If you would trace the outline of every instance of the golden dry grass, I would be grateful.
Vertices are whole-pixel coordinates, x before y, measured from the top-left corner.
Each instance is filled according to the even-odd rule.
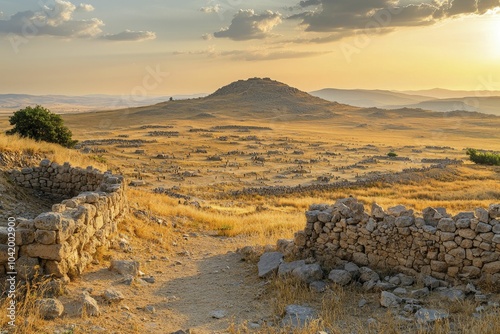
[[[61,164],[65,162],[69,162],[74,166],[78,166],[84,168],[91,165],[103,171],[107,170],[107,166],[96,161],[81,153],[76,150],[70,150],[59,145],[45,142],[39,142],[26,138],[22,138],[17,135],[8,136],[0,132],[0,152],[12,152],[21,153],[27,155],[39,155],[50,160]]]

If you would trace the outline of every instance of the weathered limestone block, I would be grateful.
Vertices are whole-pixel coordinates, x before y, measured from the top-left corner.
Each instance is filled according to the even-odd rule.
[[[62,228],[62,217],[60,213],[50,212],[46,212],[48,213],[43,213],[38,216],[34,219],[34,224],[37,229],[52,230],[58,230]]]
[[[46,245],[50,245],[55,243],[56,241],[56,231],[43,230],[39,229],[35,231],[35,241],[38,243]]]
[[[16,245],[20,246],[23,245],[27,245],[33,243],[35,239],[35,233],[33,229],[19,228],[15,230],[17,231],[15,236],[16,240]]]
[[[22,246],[23,251],[30,257],[38,257],[44,259],[57,261],[61,261],[65,254],[64,255],[63,245],[59,244],[50,245],[36,244],[31,244],[26,246]]]

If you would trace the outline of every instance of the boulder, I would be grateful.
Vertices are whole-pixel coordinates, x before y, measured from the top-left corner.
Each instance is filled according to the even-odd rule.
[[[268,277],[277,272],[280,265],[283,261],[283,254],[280,252],[267,252],[262,255],[258,263],[258,275],[260,278],[264,278]]]
[[[297,305],[289,305],[285,307],[285,315],[282,321],[282,326],[290,327],[295,328],[301,328],[306,327],[308,323],[317,318],[317,314],[316,310],[312,309],[313,308]]]
[[[422,308],[415,313],[415,317],[418,323],[425,324],[430,324],[435,322],[438,321],[447,319],[449,316],[448,312],[438,310]]]
[[[375,282],[380,280],[380,276],[374,271],[371,268],[367,267],[362,267],[359,269],[360,275],[359,280],[363,283],[367,282],[368,281],[373,281]]]
[[[333,282],[339,285],[344,286],[350,283],[352,279],[351,275],[348,271],[344,270],[337,270],[333,269],[335,270],[330,271],[328,278]]]
[[[388,308],[398,307],[402,301],[402,299],[392,293],[386,291],[382,291],[381,294],[380,298],[380,302],[381,306]]]
[[[314,281],[321,280],[323,277],[323,272],[319,264],[315,263],[313,264],[308,264],[296,268],[291,272],[292,276],[293,276],[304,282],[309,283],[313,282]]]
[[[94,298],[91,297],[87,291],[83,292],[83,297],[81,309],[82,315],[85,314],[85,315],[94,316],[100,316],[101,313],[97,302]]]
[[[134,277],[138,276],[140,264],[136,261],[120,260],[112,260],[111,263],[109,270],[116,272],[122,275],[129,275]]]
[[[124,298],[124,295],[119,291],[111,288],[106,290],[105,290],[103,294],[103,297],[107,302],[112,303],[117,303],[121,302]]]
[[[41,317],[47,320],[49,320],[57,318],[61,316],[64,310],[64,306],[63,305],[59,300],[52,298],[43,298],[45,299],[38,300],[37,299],[36,304],[38,307],[40,314]]]
[[[287,274],[289,274],[295,269],[306,265],[306,262],[303,260],[297,260],[299,261],[287,262],[282,262],[279,266],[278,270],[278,274],[279,276],[283,276]]]

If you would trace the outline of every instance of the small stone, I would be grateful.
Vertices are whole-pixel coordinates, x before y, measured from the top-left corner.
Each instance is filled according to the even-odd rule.
[[[483,294],[478,293],[476,294],[475,294],[474,298],[476,302],[482,302],[480,303],[487,302],[489,298],[488,296]]]
[[[314,282],[312,281],[321,280],[323,277],[323,272],[319,264],[315,263],[313,264],[307,264],[303,266],[297,268],[292,271],[292,276],[293,276],[299,279],[304,282],[309,283]]]
[[[410,296],[414,298],[421,298],[429,295],[430,293],[430,292],[429,288],[425,287],[425,288],[420,289],[412,291],[411,290]]]
[[[360,308],[364,307],[367,303],[367,300],[365,299],[360,299],[358,303],[358,307]]]
[[[40,314],[41,317],[47,320],[51,320],[57,318],[61,316],[64,310],[64,306],[63,305],[59,300],[51,298],[47,298],[39,300],[36,301],[36,305],[38,306]]]
[[[440,285],[440,281],[431,276],[425,276],[424,278],[424,282],[423,282],[425,287],[427,287],[432,290],[433,289],[438,288]]]
[[[459,301],[463,301],[465,298],[465,293],[461,290],[455,289],[449,288],[451,289],[446,289],[439,291],[439,294],[443,297],[452,302]]]
[[[330,271],[328,278],[334,283],[338,284],[339,285],[344,286],[350,283],[352,279],[351,275],[348,271],[344,270],[337,270],[333,269],[335,270]]]
[[[155,307],[151,305],[148,305],[144,307],[144,311],[145,311],[152,314],[156,313],[156,309]]]
[[[348,271],[351,275],[353,279],[357,279],[359,277],[360,273],[360,269],[358,265],[352,262],[349,262],[344,265],[344,270]]]
[[[134,277],[138,276],[139,272],[139,262],[135,261],[116,260],[112,260],[111,263],[109,270],[116,272],[122,275],[129,275],[133,277]]]
[[[215,310],[217,311],[212,311],[210,314],[211,317],[217,319],[222,319],[226,317],[227,315],[227,311],[223,310]]]
[[[288,262],[284,262],[280,264],[278,270],[278,274],[279,276],[283,276],[290,273],[295,269],[303,266],[306,265],[305,261],[303,260],[297,260],[299,261]]]
[[[398,307],[402,300],[401,298],[397,296],[392,293],[386,291],[382,291],[381,294],[380,299],[380,305],[387,308]]]
[[[313,291],[320,293],[325,292],[328,285],[325,282],[321,281],[315,281],[309,284],[309,288]]]
[[[101,313],[98,305],[96,300],[90,296],[88,292],[84,290],[83,297],[82,306],[81,311],[82,309],[82,314],[84,314],[92,316],[99,316]]]
[[[304,327],[311,321],[317,318],[317,312],[313,309],[309,307],[306,307],[298,305],[288,305],[285,309],[286,313],[282,321],[282,326],[289,326],[293,328],[300,328]]]
[[[121,302],[124,298],[124,295],[119,291],[111,288],[106,290],[105,291],[103,294],[103,298],[110,303],[117,303]]]
[[[152,276],[148,277],[146,277],[140,278],[144,281],[151,284],[155,283],[155,278]]]
[[[399,288],[394,289],[393,292],[394,294],[399,295],[405,295],[409,292],[404,288],[399,287]]]
[[[360,272],[360,276],[359,278],[362,283],[369,281],[376,281],[380,280],[380,276],[374,271],[371,268],[367,267],[361,267],[359,271]]]
[[[401,282],[400,285],[403,286],[409,286],[413,285],[415,281],[414,277],[402,274],[398,274],[397,276],[398,276]]]
[[[417,321],[418,322],[422,324],[427,324],[434,323],[434,322],[447,319],[449,316],[448,312],[443,311],[430,309],[422,308],[415,313],[415,317]]]

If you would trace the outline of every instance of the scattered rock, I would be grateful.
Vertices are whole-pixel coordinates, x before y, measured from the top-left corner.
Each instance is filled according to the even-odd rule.
[[[380,298],[380,302],[381,306],[388,308],[398,307],[402,301],[403,300],[399,297],[391,293],[386,291],[382,291],[381,294]]]
[[[284,262],[280,264],[278,271],[278,275],[281,276],[291,273],[294,269],[301,267],[306,265],[306,262],[303,260],[300,260],[291,262],[288,263]]]
[[[321,280],[323,277],[323,273],[322,269],[319,264],[315,263],[313,264],[307,264],[303,266],[296,268],[291,272],[292,276],[293,276],[304,282],[309,283],[313,282],[314,281]]]
[[[148,277],[146,277],[140,278],[144,281],[151,284],[155,283],[155,278],[152,276]]]
[[[116,272],[122,275],[129,275],[133,277],[134,277],[138,276],[140,264],[136,261],[116,260],[112,260],[111,263],[109,270]]]
[[[276,273],[279,267],[283,260],[283,254],[279,252],[267,252],[262,255],[258,263],[258,274],[260,278],[264,278],[268,277],[274,273]]]
[[[330,271],[328,278],[333,282],[342,286],[344,286],[350,283],[352,279],[351,275],[348,271],[344,270],[337,270],[333,269],[335,270]]]
[[[425,276],[423,282],[425,287],[427,287],[432,290],[438,288],[440,285],[440,281],[431,276]]]
[[[376,282],[380,280],[380,276],[374,271],[371,268],[367,267],[362,267],[359,269],[360,275],[359,280],[363,283],[370,281],[374,281]]]
[[[352,262],[349,262],[344,265],[344,270],[348,271],[351,275],[353,279],[357,279],[359,277],[360,273],[360,269],[358,265]]]
[[[83,298],[81,310],[82,310],[82,314],[93,316],[98,316],[101,314],[97,301],[93,298],[91,297],[87,291],[83,291]]]
[[[148,305],[144,307],[144,311],[152,314],[156,313],[156,309],[155,307],[151,305]]]
[[[429,295],[430,291],[429,288],[426,287],[421,289],[415,290],[410,293],[411,297],[416,298],[421,298]]]
[[[40,314],[41,317],[47,320],[51,320],[57,318],[61,316],[64,310],[64,306],[63,305],[59,300],[51,298],[44,298],[46,299],[41,299],[36,301],[36,305],[38,306]]]
[[[214,310],[216,311],[212,311],[210,314],[211,317],[217,319],[222,319],[226,317],[227,315],[227,311],[223,310]]]
[[[399,295],[405,295],[409,292],[404,288],[400,287],[393,290],[393,292],[394,294]]]
[[[289,326],[293,328],[301,327],[305,327],[309,322],[317,318],[317,312],[313,309],[309,307],[306,307],[298,305],[288,305],[285,309],[286,313],[282,321],[282,326]]]
[[[119,291],[111,288],[106,290],[105,290],[103,294],[103,297],[107,302],[112,303],[117,303],[121,302],[124,298],[124,295]]]
[[[415,317],[418,323],[427,324],[434,323],[434,322],[447,319],[449,316],[448,312],[437,310],[422,308],[415,313]]]
[[[463,301],[465,298],[465,293],[461,290],[450,288],[448,289],[446,289],[439,291],[439,294],[443,297],[452,302],[459,301]]]
[[[325,292],[328,285],[325,282],[321,281],[315,281],[309,284],[309,288],[313,291],[320,293]]]

